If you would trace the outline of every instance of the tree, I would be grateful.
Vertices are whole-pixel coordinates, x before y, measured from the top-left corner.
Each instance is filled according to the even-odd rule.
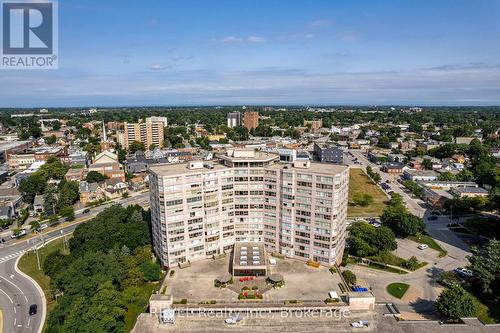
[[[422,164],[423,167],[428,170],[432,170],[433,168],[433,164],[431,160],[429,159],[423,159]]]
[[[87,173],[86,180],[88,183],[92,183],[101,182],[107,179],[108,179],[108,177],[96,171],[93,170]]]
[[[160,267],[157,263],[150,261],[146,261],[141,264],[140,264],[139,268],[143,274],[145,280],[149,282],[153,281],[157,281],[160,279],[161,275],[161,271]]]
[[[465,317],[470,317],[476,315],[476,307],[472,296],[465,290],[459,285],[453,285],[446,288],[441,294],[436,301],[435,304],[436,309],[445,316],[453,319],[457,319]]]
[[[355,274],[352,271],[348,270],[344,270],[342,273],[342,275],[344,279],[348,285],[355,285],[357,280],[357,278]]]
[[[60,209],[59,214],[64,217],[65,217],[67,221],[71,221],[75,219],[75,215],[74,208],[71,206],[65,206]]]
[[[145,151],[146,149],[144,143],[136,141],[133,141],[129,146],[129,152],[133,153],[137,151]]]
[[[64,181],[60,183],[59,189],[59,193],[58,206],[60,208],[66,206],[71,206],[79,200],[79,186],[78,182],[74,181]]]
[[[408,212],[404,204],[400,195],[393,195],[390,200],[388,206],[385,207],[381,217],[381,221],[384,226],[388,227],[397,235],[403,237],[413,236],[414,235],[425,230],[425,224],[422,219]]]
[[[45,137],[43,138],[46,144],[50,145],[55,143],[57,139],[55,135],[50,135],[52,136]]]
[[[149,150],[152,151],[157,147],[156,144],[153,143],[149,145]]]
[[[22,180],[19,186],[19,191],[22,193],[23,201],[27,203],[32,204],[36,195],[44,192],[46,185],[47,179],[39,172],[35,172],[28,177]]]
[[[371,195],[364,193],[355,193],[353,197],[353,203],[354,205],[358,205],[364,207],[365,207],[373,203],[373,198]]]
[[[375,227],[367,223],[361,222],[353,222],[349,228],[349,237],[348,241],[349,247],[349,253],[350,253],[356,256],[363,257],[375,255],[383,251],[387,251],[396,250],[397,245],[394,234],[388,227]]]
[[[52,122],[51,125],[53,130],[55,131],[59,131],[61,127],[61,123],[57,120],[56,120]]]
[[[43,204],[44,208],[44,213],[46,217],[53,215],[57,213],[57,208],[56,210],[58,199],[58,192],[56,186],[52,185],[48,185],[45,190],[44,195],[44,200]]]
[[[470,267],[473,273],[474,278],[473,281],[481,293],[492,296],[494,300],[500,298],[500,240],[493,239],[488,244],[481,247],[476,247],[472,248],[472,256],[468,258],[471,264]]]

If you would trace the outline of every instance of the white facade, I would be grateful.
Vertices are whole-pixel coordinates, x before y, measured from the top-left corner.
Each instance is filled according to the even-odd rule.
[[[176,165],[155,166],[150,169],[150,188],[153,240],[155,252],[164,266],[171,266],[181,262],[201,260],[231,250],[235,242],[262,242],[268,251],[281,253],[287,256],[307,260],[313,260],[326,265],[341,262],[346,234],[345,228],[349,174],[346,166],[305,163],[293,167],[278,163],[279,155],[260,152],[253,153],[232,151],[229,156],[218,156],[223,163],[189,169],[186,164]]]

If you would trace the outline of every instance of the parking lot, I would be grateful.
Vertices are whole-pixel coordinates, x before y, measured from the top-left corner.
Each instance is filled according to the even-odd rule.
[[[340,294],[339,284],[341,278],[336,274],[331,274],[326,267],[315,268],[307,266],[305,262],[291,259],[277,259],[276,265],[270,266],[270,273],[278,273],[284,276],[285,285],[279,289],[271,289],[263,294],[265,300],[272,301],[295,300],[323,300],[327,298],[329,291],[336,291]],[[228,272],[229,262],[229,257],[221,259],[200,261],[193,263],[190,267],[182,269],[174,268],[175,272],[172,278],[168,273],[165,280],[168,290],[172,293],[174,300],[187,299],[190,303],[210,300],[223,301],[238,301],[238,294],[226,288],[214,288],[214,279]]]

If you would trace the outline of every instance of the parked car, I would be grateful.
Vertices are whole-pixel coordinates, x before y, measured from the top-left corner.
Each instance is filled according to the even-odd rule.
[[[12,239],[19,238],[25,235],[26,235],[26,230],[24,229],[22,229],[17,235],[13,234],[11,236]]]
[[[85,214],[91,211],[89,210],[91,209],[87,208],[83,210],[84,215]]]
[[[359,320],[361,321],[356,321],[351,323],[351,326],[354,328],[359,328],[368,327],[369,325],[369,321],[365,320]]]
[[[44,223],[42,224],[40,224],[39,229],[39,230],[43,230],[47,228],[48,228],[48,224]]]
[[[32,316],[30,315],[35,315],[37,312],[37,306],[36,304],[32,304],[31,306],[30,304],[29,311],[29,315]]]
[[[426,244],[420,244],[418,247],[418,249],[423,250],[427,249],[429,246]]]
[[[426,219],[430,220],[428,221],[437,220],[437,216],[431,215],[433,216],[430,216]]]
[[[454,270],[458,275],[459,275],[463,277],[470,278],[473,276],[473,272],[469,269],[464,268],[460,267],[459,267]]]

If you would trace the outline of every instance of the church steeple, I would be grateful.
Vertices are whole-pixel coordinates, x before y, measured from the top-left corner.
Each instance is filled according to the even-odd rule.
[[[107,137],[105,124],[103,119],[102,123],[103,137],[103,142],[107,142]]]

